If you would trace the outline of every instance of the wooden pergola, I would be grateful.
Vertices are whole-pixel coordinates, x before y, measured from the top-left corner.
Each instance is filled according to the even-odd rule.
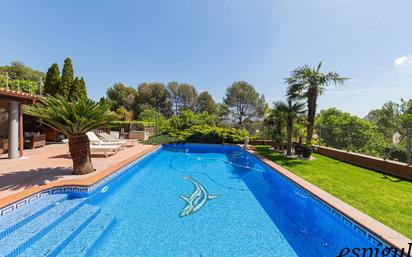
[[[8,148],[9,158],[16,158],[15,153],[17,150],[15,149],[19,149],[21,158],[24,154],[24,147],[23,124],[23,118],[22,105],[27,104],[33,104],[38,98],[37,96],[25,93],[9,90],[4,88],[0,88],[0,102],[4,102],[8,105],[9,121],[9,141]],[[15,136],[17,132],[17,137],[18,139],[16,143]],[[15,127],[17,123],[17,128]],[[18,131],[14,131],[17,129]]]

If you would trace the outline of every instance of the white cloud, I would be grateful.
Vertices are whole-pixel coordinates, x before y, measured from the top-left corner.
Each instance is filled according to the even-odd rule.
[[[412,59],[411,61],[407,56],[403,56],[401,57],[400,57],[396,59],[395,58],[394,65],[397,66],[402,66],[406,65],[410,63],[412,63]]]
[[[370,87],[366,88],[361,88],[353,90],[334,90],[336,91],[331,90],[327,91],[327,94],[343,95],[348,94],[357,94],[364,93],[375,92],[380,89],[389,88],[400,86],[405,86],[406,84],[407,83],[412,82],[412,79],[406,79],[408,80],[404,80],[387,83]]]
[[[371,23],[366,26],[362,28],[360,32],[365,32],[375,27],[378,23],[379,22],[374,22],[372,23]]]

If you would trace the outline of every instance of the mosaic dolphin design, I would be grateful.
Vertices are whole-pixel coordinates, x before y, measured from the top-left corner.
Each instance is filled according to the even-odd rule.
[[[180,195],[180,198],[187,202],[187,206],[180,212],[180,217],[184,217],[192,214],[200,209],[205,205],[208,200],[214,199],[218,197],[218,195],[213,195],[209,194],[206,190],[199,182],[195,180],[189,175],[184,177],[183,178],[192,182],[193,185],[195,190],[194,191],[190,196]]]

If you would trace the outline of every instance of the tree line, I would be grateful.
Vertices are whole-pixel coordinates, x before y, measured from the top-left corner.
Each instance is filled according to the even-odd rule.
[[[151,83],[141,83],[135,88],[118,83],[107,90],[107,97],[103,100],[108,102],[112,110],[117,112],[124,119],[139,119],[141,114],[150,109],[172,120],[177,120],[176,116],[181,116],[183,112],[188,111],[199,114],[204,112],[217,116],[221,127],[226,121],[229,125],[250,129],[259,127],[263,130],[269,130],[269,134],[282,144],[282,126],[286,123],[287,131],[287,155],[291,154],[294,126],[296,119],[303,120],[306,134],[305,144],[310,147],[313,137],[315,120],[317,109],[317,98],[322,95],[329,85],[342,85],[346,79],[334,71],[324,73],[320,71],[322,64],[321,62],[314,68],[305,65],[297,68],[291,72],[291,76],[284,80],[287,85],[286,102],[275,102],[273,108],[269,109],[263,94],[259,94],[252,85],[243,81],[234,82],[226,90],[225,95],[221,103],[216,103],[212,96],[206,91],[199,94],[194,86],[186,83],[181,83],[174,81],[165,84],[157,82]],[[185,113],[184,117],[190,117],[189,113]],[[305,105],[302,101],[307,101]]]
[[[118,83],[107,89],[106,96],[100,100],[108,103],[111,110],[117,113],[117,117],[122,120],[131,120],[135,119],[148,121],[159,120],[168,120],[169,126],[179,130],[195,125],[207,124],[212,126],[246,128],[250,132],[258,132],[253,136],[268,139],[273,139],[278,146],[285,145],[288,154],[291,154],[292,141],[309,146],[313,143],[321,143],[334,147],[380,156],[385,152],[388,147],[392,147],[392,136],[396,133],[400,133],[404,137],[408,124],[412,124],[412,100],[402,100],[398,103],[389,101],[380,108],[370,111],[363,119],[332,108],[317,113],[317,99],[332,85],[342,85],[346,79],[335,72],[321,72],[322,63],[314,67],[304,65],[293,70],[285,80],[286,87],[285,101],[274,102],[272,108],[268,108],[263,94],[259,94],[251,84],[243,81],[236,81],[227,87],[222,101],[216,102],[207,90],[199,93],[194,85],[173,81],[165,84],[159,82],[141,83],[136,87],[127,86],[122,83]],[[68,101],[73,101],[87,97],[86,86],[83,78],[75,77],[72,63],[70,58],[66,58],[61,72],[57,63],[51,65],[46,74],[40,71],[34,70],[20,62],[13,62],[9,65],[0,66],[0,74],[6,74],[20,83],[44,81],[44,93],[52,96],[61,95]],[[401,140],[399,147],[403,147],[406,142]]]
[[[199,94],[194,86],[186,83],[181,83],[174,81],[165,84],[157,82],[151,83],[141,83],[135,88],[118,83],[108,89],[104,101],[108,102],[112,110],[116,112],[124,119],[139,119],[142,113],[149,109],[153,110],[167,118],[172,118],[176,116],[181,116],[183,111],[189,111],[199,114],[204,112],[216,116],[220,126],[227,124],[232,126],[246,128],[250,131],[255,128],[269,131],[269,135],[281,144],[282,140],[282,126],[286,124],[287,155],[291,154],[292,143],[295,123],[299,119],[306,133],[305,142],[309,148],[313,137],[318,97],[323,94],[327,87],[331,85],[342,85],[346,79],[334,71],[324,73],[320,71],[322,64],[321,62],[315,67],[310,67],[306,65],[297,68],[291,72],[291,76],[284,80],[287,85],[286,96],[286,102],[275,102],[272,109],[269,109],[263,94],[259,94],[252,85],[243,81],[234,82],[226,90],[225,95],[221,103],[216,103],[212,96],[206,91]],[[190,115],[185,112],[185,117]],[[305,105],[302,101],[306,101]]]
[[[226,94],[221,103],[217,103],[207,90],[199,93],[193,85],[185,83],[181,83],[173,81],[166,84],[158,82],[144,83],[139,84],[136,88],[122,84],[124,83],[118,83],[107,89],[106,97],[100,100],[105,101],[110,105],[111,110],[119,114],[122,119],[139,119],[141,114],[146,110],[150,109],[162,114],[165,118],[170,118],[174,115],[179,116],[185,111],[190,111],[196,114],[200,114],[205,112],[211,115],[215,115],[219,120],[227,122],[235,126],[244,126],[245,122],[253,122],[262,119],[267,107],[264,95],[257,92],[253,86],[246,82],[242,81],[235,82],[226,89]]]
[[[18,61],[13,61],[8,65],[0,66],[0,74],[4,75],[5,77],[7,73],[8,78],[12,80],[20,80],[36,82],[37,83],[45,79],[45,73],[40,71],[35,70],[27,66],[23,63]]]
[[[73,101],[84,98],[87,98],[87,93],[86,84],[83,77],[75,77],[72,62],[70,58],[66,58],[61,73],[57,63],[52,64],[46,73],[33,69],[18,61],[13,61],[10,65],[0,66],[0,87],[6,87],[6,82],[11,89],[15,90],[19,87],[24,92],[35,94],[49,95],[54,96],[60,95],[69,101]],[[30,86],[30,93],[26,88]]]
[[[291,72],[291,76],[285,79],[287,86],[285,102],[275,102],[269,114],[264,121],[264,137],[272,138],[281,149],[285,144],[287,155],[291,155],[292,142],[294,139],[297,145],[303,145],[308,148],[314,143],[380,157],[401,161],[405,161],[405,155],[407,132],[407,128],[412,126],[412,99],[408,100],[401,99],[400,103],[389,101],[380,108],[372,110],[363,118],[341,111],[335,108],[331,108],[317,112],[317,99],[332,85],[342,86],[347,79],[332,71],[324,73],[320,71],[322,62],[317,67],[301,66]],[[394,137],[399,137],[399,142],[394,142]]]
[[[403,162],[407,162],[407,154],[408,128],[412,128],[412,99],[407,100],[401,99],[399,104],[390,100],[381,107],[370,111],[363,119],[349,113],[341,111],[335,108],[330,108],[322,111],[317,115],[315,125],[318,137],[318,143],[322,145],[369,155]]]
[[[59,95],[63,97],[70,102],[75,101],[81,99],[87,98],[87,93],[86,84],[83,77],[74,77],[74,71],[71,59],[69,58],[65,58],[63,68],[60,76],[60,71],[59,67],[57,63],[52,64],[48,70],[46,74],[44,85],[44,90],[43,94],[46,95],[56,96]]]

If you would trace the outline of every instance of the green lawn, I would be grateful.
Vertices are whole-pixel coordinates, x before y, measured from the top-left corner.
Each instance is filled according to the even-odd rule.
[[[312,161],[291,159],[286,158],[281,154],[269,150],[267,146],[257,146],[256,148],[259,153],[303,178],[374,218],[410,238],[412,238],[412,182],[376,172],[349,164],[317,154],[312,155],[317,159]]]

